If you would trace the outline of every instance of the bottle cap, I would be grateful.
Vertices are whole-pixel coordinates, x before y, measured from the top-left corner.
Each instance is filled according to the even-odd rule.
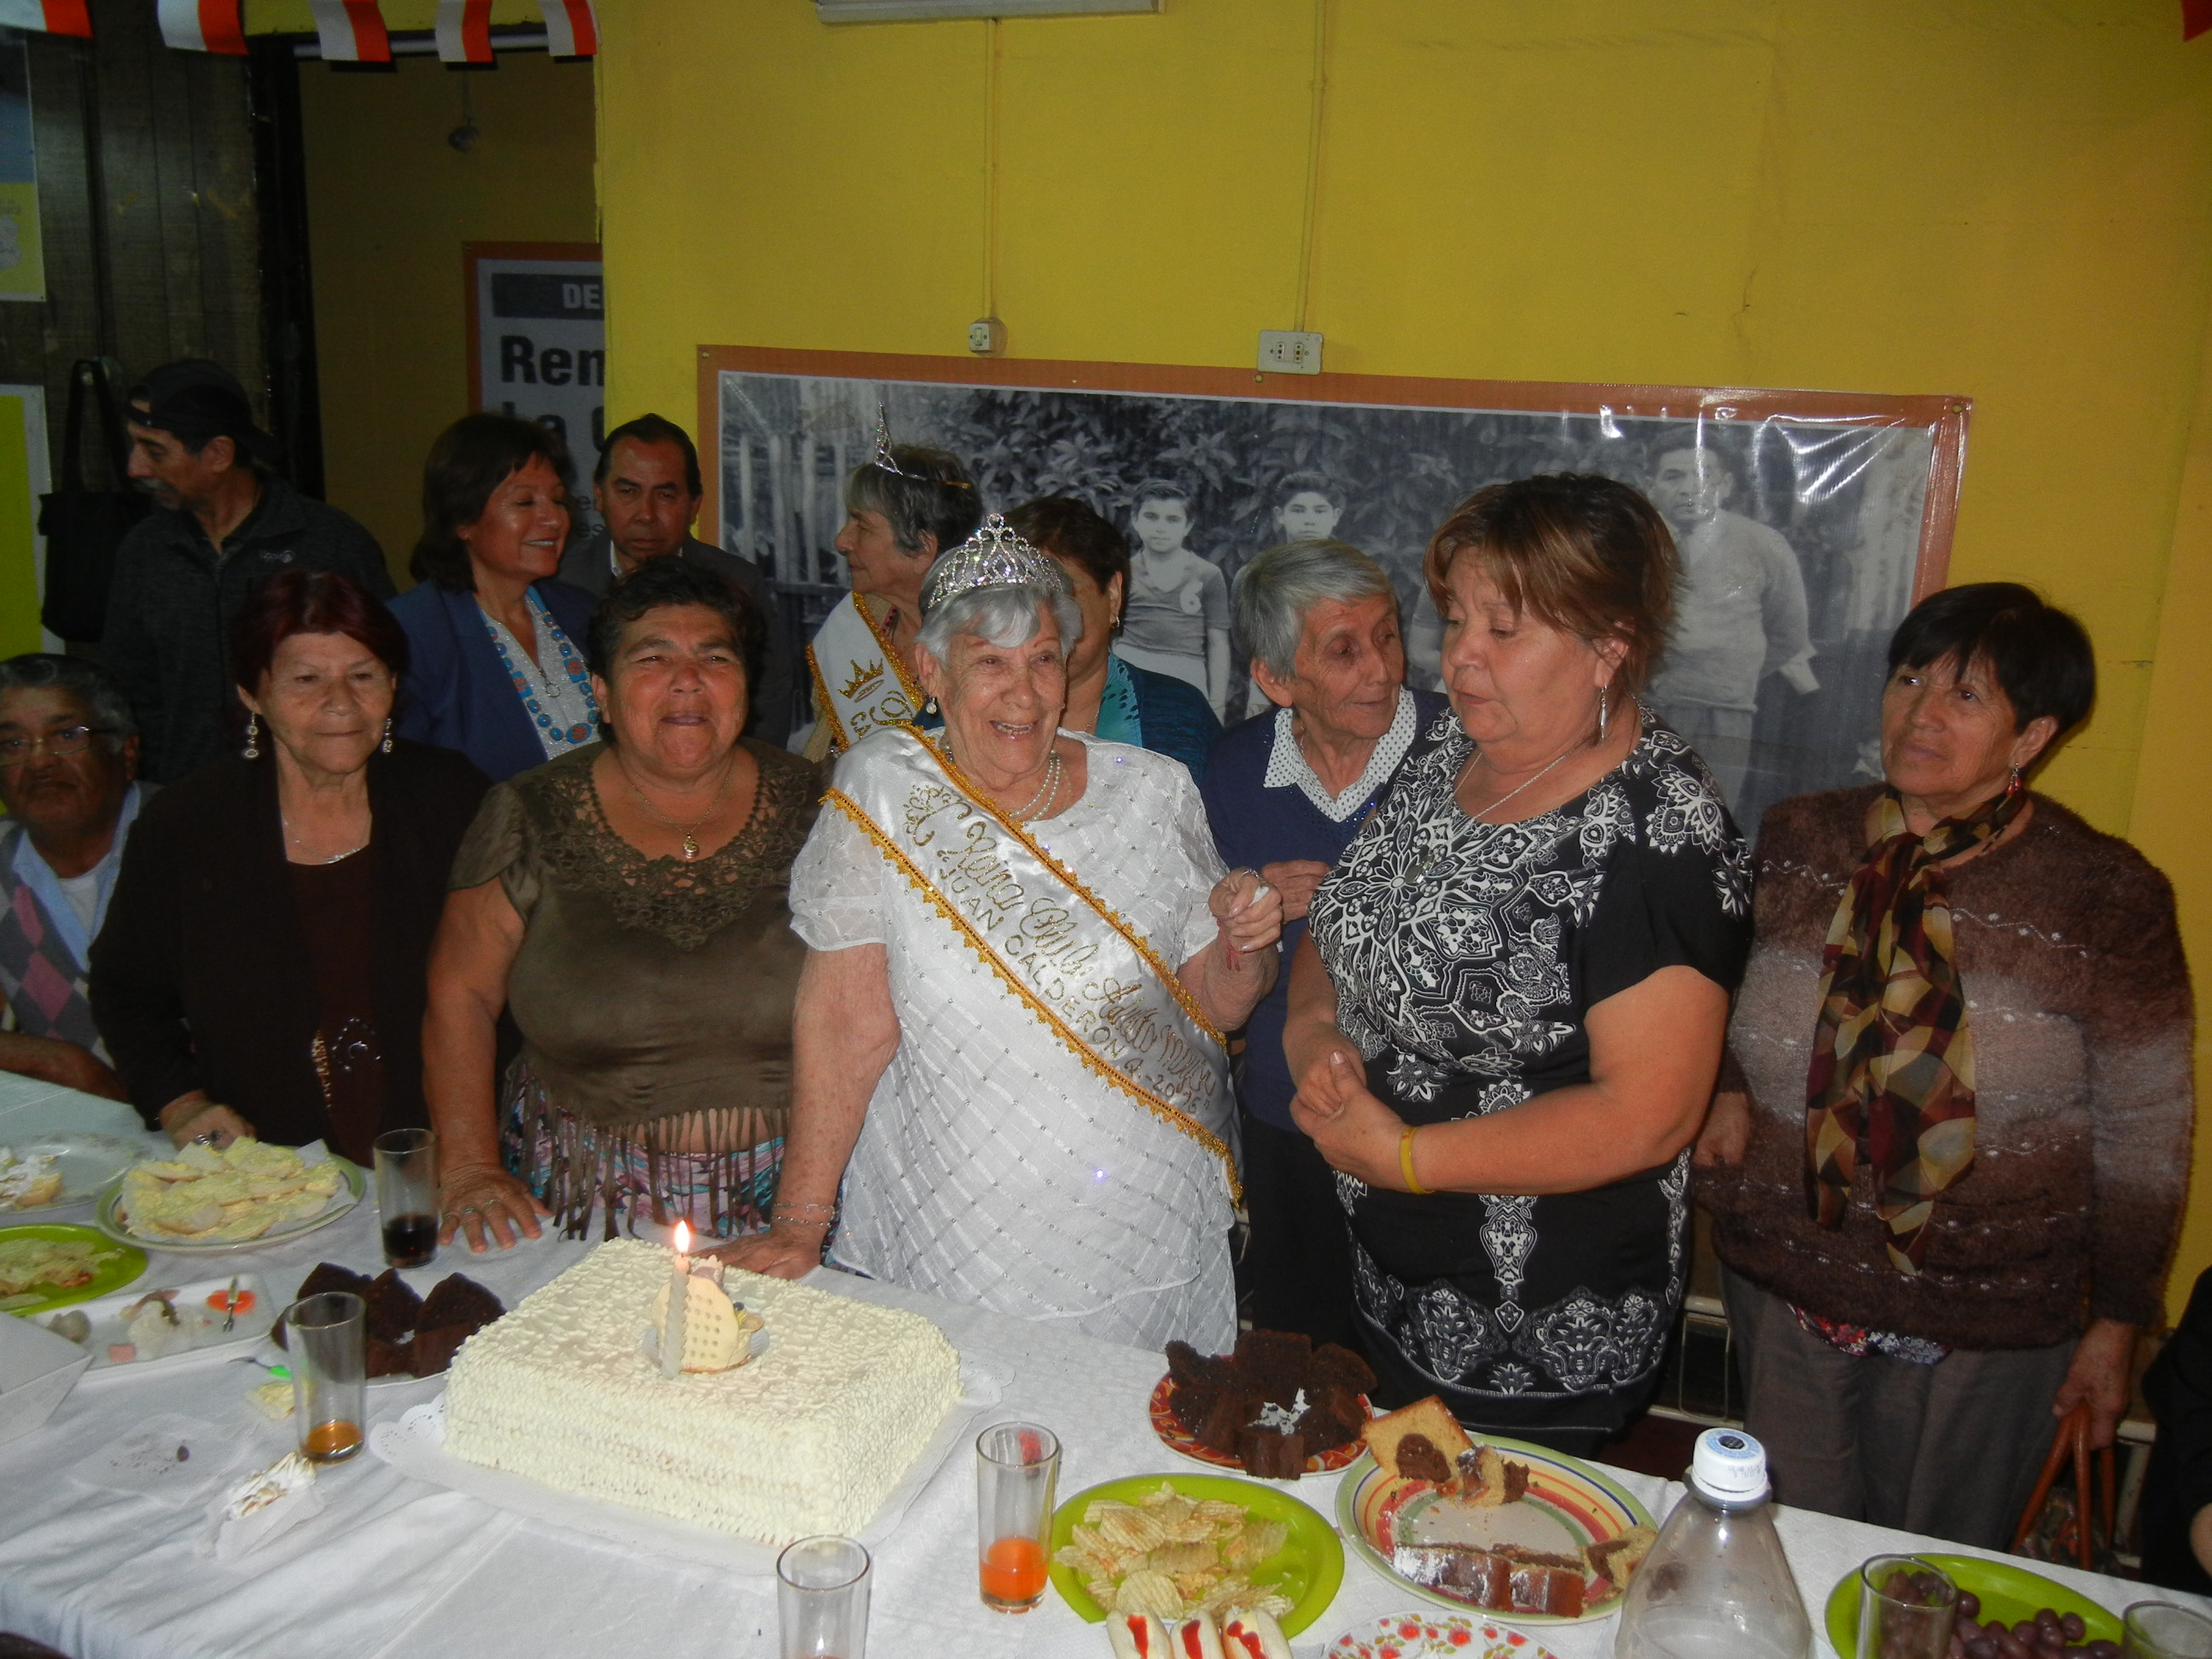
[[[1702,1431],[1695,1442],[1690,1481],[1707,1497],[1721,1503],[1752,1503],[1765,1498],[1768,1489],[1765,1454],[1759,1442],[1740,1430],[1717,1426]]]

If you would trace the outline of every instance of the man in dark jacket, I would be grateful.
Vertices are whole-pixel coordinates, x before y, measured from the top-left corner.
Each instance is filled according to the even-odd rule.
[[[701,540],[690,532],[702,504],[703,483],[696,447],[684,429],[659,415],[647,414],[618,426],[607,434],[594,472],[595,503],[606,528],[569,546],[558,571],[559,580],[603,599],[614,581],[650,559],[673,554],[721,576],[744,593],[760,617],[764,639],[762,660],[754,672],[745,736],[781,745],[790,732],[796,651],[767,582],[755,562]]]
[[[129,474],[157,505],[120,543],[102,648],[102,661],[128,695],[143,734],[142,775],[161,782],[174,779],[228,751],[226,719],[234,700],[227,665],[228,626],[255,586],[290,568],[327,569],[345,574],[385,600],[395,592],[380,548],[369,532],[343,512],[303,495],[272,470],[281,451],[275,439],[256,427],[244,389],[228,371],[206,360],[185,360],[153,370],[131,394]]]

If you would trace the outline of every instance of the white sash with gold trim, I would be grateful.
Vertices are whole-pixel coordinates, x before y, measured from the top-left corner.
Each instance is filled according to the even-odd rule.
[[[879,729],[914,721],[924,701],[920,689],[911,682],[896,651],[855,596],[848,592],[823,622],[806,651],[818,704],[830,725],[833,752],[841,752]]]
[[[856,797],[833,787],[827,802],[849,817],[946,924],[1082,1067],[1107,1082],[1139,1109],[1219,1158],[1233,1198],[1237,1192],[1224,1042],[1169,963],[1027,833],[988,806],[936,745],[908,731],[880,743]]]

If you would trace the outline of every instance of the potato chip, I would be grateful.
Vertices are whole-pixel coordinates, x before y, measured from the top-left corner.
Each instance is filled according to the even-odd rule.
[[[1193,1501],[1165,1484],[1143,1497],[1136,1507],[1109,1499],[1093,1500],[1054,1559],[1080,1574],[1096,1602],[1110,1611],[1173,1620],[1241,1608],[1287,1611],[1289,1600],[1254,1583],[1249,1573],[1283,1547],[1289,1533],[1285,1522],[1256,1519],[1241,1505],[1220,1500]]]
[[[1288,1538],[1288,1526],[1279,1521],[1249,1521],[1239,1533],[1223,1541],[1220,1547],[1224,1560],[1233,1568],[1247,1569],[1255,1566],[1281,1549]]]
[[[1180,1618],[1184,1602],[1171,1580],[1163,1574],[1141,1570],[1123,1579],[1115,1592],[1109,1612],[1133,1614],[1148,1614],[1164,1619]]]

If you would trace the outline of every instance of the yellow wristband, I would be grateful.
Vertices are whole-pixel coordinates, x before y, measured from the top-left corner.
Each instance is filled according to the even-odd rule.
[[[1413,1151],[1417,1126],[1409,1126],[1402,1132],[1399,1151],[1401,1165],[1407,1192],[1415,1195],[1429,1195],[1431,1190],[1420,1185],[1415,1176],[1413,1162]]]

